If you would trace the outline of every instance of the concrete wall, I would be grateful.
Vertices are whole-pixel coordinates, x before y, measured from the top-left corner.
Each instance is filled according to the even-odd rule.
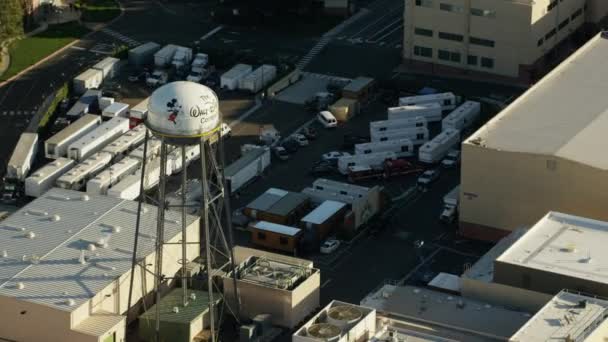
[[[459,12],[450,12],[439,9],[439,4],[448,2],[433,1],[432,8],[414,5],[414,1],[407,0],[404,16],[405,20],[403,58],[449,66],[464,69],[497,74],[503,76],[518,77],[522,66],[532,65],[552,48],[584,23],[584,14],[564,27],[547,41],[543,37],[576,10],[584,6],[586,0],[567,0],[559,1],[557,6],[548,12],[547,8],[551,0],[537,0],[532,5],[522,1],[486,0],[453,0],[448,3],[461,8]],[[467,55],[494,58],[494,68],[482,67],[478,58],[477,65],[468,65]],[[438,49],[461,53],[461,62],[446,61],[438,59]],[[494,48],[469,43],[469,36],[496,41]],[[414,45],[433,48],[432,58],[414,55]],[[464,38],[462,42],[438,38],[438,31],[463,35]],[[491,11],[496,14],[492,16],[478,16],[469,14],[470,8]],[[413,32],[416,27],[433,30],[433,37],[418,35]],[[539,46],[539,40],[542,36],[543,42]],[[600,7],[607,6],[601,3]]]
[[[460,220],[461,230],[466,236],[475,237],[466,232],[470,227],[493,228],[509,232],[515,229],[533,225],[549,211],[557,211],[569,214],[601,220],[608,221],[608,211],[604,209],[608,200],[608,171],[594,168],[564,159],[548,156],[493,150],[470,144],[463,144],[461,175]],[[575,182],[576,186],[567,186]]]
[[[22,342],[59,341],[82,342],[98,342],[97,336],[91,336],[76,332],[71,330],[70,321],[70,313],[58,310],[45,306],[9,297],[0,296],[0,339],[12,340]]]
[[[497,260],[494,267],[494,281],[498,283],[544,293],[551,295],[555,295],[564,289],[601,296],[602,297],[608,297],[608,284],[598,282],[583,278],[578,278],[550,272],[538,270],[501,262]]]
[[[608,15],[608,1],[604,0],[587,0],[588,9],[587,10],[587,21],[593,23],[597,23]]]
[[[461,296],[492,304],[524,311],[532,313],[541,309],[552,297],[551,295],[510,286],[494,282],[487,282],[465,277],[461,277]]]
[[[604,342],[608,340],[608,320],[604,320],[585,340],[585,342]]]
[[[248,281],[237,280],[238,297],[238,301],[240,305],[240,313],[242,318],[251,319],[260,314],[272,314],[271,322],[275,325],[292,329],[304,318],[314,311],[319,305],[319,292],[320,278],[319,271],[314,271],[316,272],[292,291],[284,290],[247,282]],[[227,301],[231,306],[236,303],[234,297],[233,282],[231,278],[226,277],[223,279],[224,291]]]

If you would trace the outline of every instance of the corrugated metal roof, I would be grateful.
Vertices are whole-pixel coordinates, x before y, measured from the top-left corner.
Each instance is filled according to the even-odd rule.
[[[301,229],[293,227],[277,224],[265,221],[258,221],[253,224],[253,227],[256,229],[268,231],[284,235],[290,236],[294,236],[298,234],[301,230]]]
[[[49,306],[60,310],[71,311],[78,307],[117,278],[130,270],[137,209],[137,202],[102,196],[88,195],[75,191],[54,188],[16,212],[0,224],[0,250],[7,252],[7,258],[0,258],[0,295]],[[142,257],[153,253],[156,227],[156,206],[145,205],[142,212],[138,256]],[[165,234],[167,241],[181,232],[181,213],[166,211]],[[88,251],[87,247],[105,238],[108,242],[108,248],[97,246],[95,251]],[[84,249],[87,261],[84,265],[78,261]],[[189,226],[198,219],[193,216],[187,216]],[[74,300],[74,306],[68,306],[68,299]],[[23,283],[24,288],[18,290],[17,283]],[[29,232],[35,234],[34,238],[26,237]],[[31,260],[40,258],[36,263]],[[118,226],[120,231],[114,232]]]
[[[608,126],[608,99],[606,95],[606,81],[608,77],[608,70],[605,66],[608,49],[608,40],[600,33],[562,63],[474,134],[467,139],[463,144],[480,146],[484,148],[502,151],[520,152],[553,156],[592,166],[604,170],[608,169],[608,159],[605,154],[606,141],[605,136]]]
[[[274,188],[270,188],[265,192],[247,205],[247,208],[254,210],[262,211],[266,211],[272,207],[278,201],[289,193],[289,192],[279,189]]]
[[[281,198],[272,205],[266,212],[282,216],[286,216],[295,209],[299,207],[304,203],[308,201],[308,197],[300,193],[290,192]]]
[[[163,297],[160,302],[160,321],[188,324],[204,313],[208,311],[209,299],[208,292],[196,290],[188,290],[188,294],[195,294],[195,299],[190,299],[188,306],[184,307],[182,301],[182,288],[175,288]],[[140,316],[140,319],[155,321],[156,307],[156,303]],[[214,297],[214,302],[217,306],[219,299]],[[178,313],[173,312],[174,307],[179,309]]]
[[[302,217],[302,221],[314,224],[320,224],[325,222],[329,218],[337,212],[346,206],[346,204],[338,201],[326,200],[319,206],[312,211],[303,218]]]

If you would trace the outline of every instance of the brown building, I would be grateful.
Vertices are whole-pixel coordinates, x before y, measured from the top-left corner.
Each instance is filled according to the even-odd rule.
[[[343,224],[345,215],[349,207],[344,203],[330,200],[326,200],[303,218],[302,218],[300,226],[304,231],[309,232],[314,236],[317,241],[319,241],[325,238],[329,235],[341,229]]]
[[[300,193],[291,192],[275,188],[271,188],[247,205],[243,213],[255,220],[266,221],[282,225],[291,225],[296,226],[304,215],[309,211],[310,203],[308,197]]]
[[[251,233],[251,240],[253,244],[275,250],[279,250],[291,253],[296,254],[299,247],[302,234],[302,230],[294,227],[286,226],[265,221],[257,221],[249,225],[249,229]]]

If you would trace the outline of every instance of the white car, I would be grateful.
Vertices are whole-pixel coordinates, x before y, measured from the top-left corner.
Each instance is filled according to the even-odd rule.
[[[199,83],[203,78],[203,74],[201,71],[197,70],[192,70],[188,76],[187,76],[186,80],[192,82]]]
[[[328,239],[323,242],[323,243],[320,248],[320,252],[324,254],[329,254],[333,252],[338,249],[340,245],[340,241],[338,240],[332,239]]]
[[[449,168],[457,166],[460,162],[461,152],[456,150],[453,150],[449,152],[448,153],[444,159],[442,160],[441,165],[446,168]]]
[[[297,142],[299,146],[308,146],[309,144],[309,142],[307,138],[302,134],[294,134],[292,137],[293,140]]]
[[[427,187],[432,183],[438,179],[440,175],[440,173],[439,169],[434,169],[432,170],[428,170],[418,177],[417,183],[419,187]]]
[[[337,121],[333,114],[331,112],[327,111],[321,111],[317,116],[317,120],[326,128],[333,128],[337,127]]]
[[[167,83],[168,79],[168,74],[165,72],[160,70],[156,70],[147,78],[146,83],[149,86],[154,87],[163,85]]]
[[[336,161],[340,158],[342,157],[351,156],[351,154],[346,152],[334,151],[330,152],[329,152],[322,155],[322,160],[327,161]]]

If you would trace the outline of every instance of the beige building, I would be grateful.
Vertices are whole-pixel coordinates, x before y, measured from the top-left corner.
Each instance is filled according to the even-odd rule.
[[[247,248],[236,247],[234,251],[236,267],[234,271],[236,275],[237,299],[235,299],[234,280],[231,272],[223,276],[223,286],[225,298],[231,307],[236,307],[238,302],[241,319],[251,319],[262,314],[270,314],[270,322],[275,325],[292,329],[318,308],[320,304],[320,271],[312,266],[312,262],[305,260]]]
[[[496,240],[517,228],[532,226],[548,212],[553,210],[600,220],[608,220],[608,158],[606,154],[606,133],[608,129],[608,98],[605,91],[608,69],[604,67],[608,53],[608,34],[598,34],[585,45],[465,141],[462,145],[460,228],[462,234],[469,237],[487,240]]]
[[[71,190],[51,189],[47,193],[33,201],[0,223],[0,336],[0,340],[27,342],[52,341],[87,342],[119,342],[125,339],[126,317],[137,206],[136,202],[103,196],[91,196]],[[178,212],[166,211],[165,235],[168,241],[175,244],[165,246],[163,257],[163,273],[172,276],[178,271],[182,248],[176,243],[181,240],[181,216]],[[138,253],[143,262],[153,269],[155,261],[154,235],[156,228],[156,207],[145,204],[142,211]],[[152,292],[154,281],[152,274],[136,266],[133,296],[133,304]],[[193,216],[187,216],[187,239],[192,242],[199,241],[199,220]],[[198,246],[193,244],[188,247],[187,254],[190,261],[198,255]]]
[[[542,57],[559,43],[587,23],[596,23],[608,13],[608,2],[603,0],[435,0],[405,0],[403,57],[408,65],[408,61],[416,65],[424,64],[437,67],[435,71],[439,71],[446,67],[493,74],[527,81],[534,76],[535,65],[542,64]]]

